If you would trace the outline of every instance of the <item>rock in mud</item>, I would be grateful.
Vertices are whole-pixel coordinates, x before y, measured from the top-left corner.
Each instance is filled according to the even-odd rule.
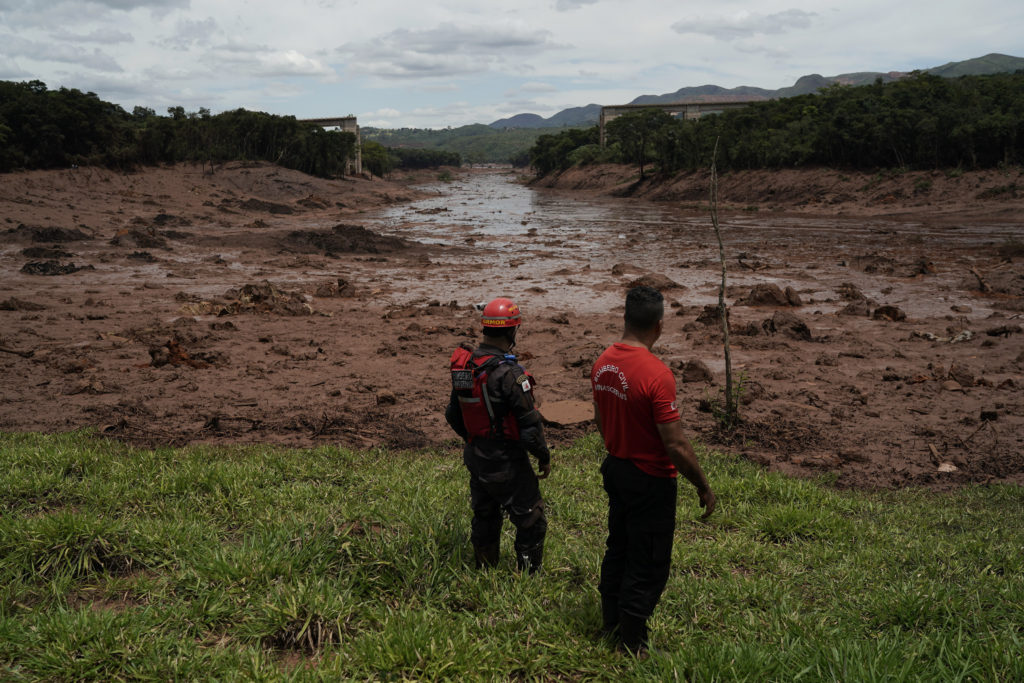
[[[74,254],[62,250],[55,247],[30,247],[22,250],[21,255],[27,258],[34,259],[55,260],[74,257]]]
[[[784,291],[785,297],[790,306],[797,307],[803,306],[802,299],[792,286],[787,286]]]
[[[20,272],[31,275],[53,276],[66,275],[85,270],[95,270],[94,266],[89,265],[78,267],[71,263],[63,264],[57,261],[52,260],[41,262],[31,262],[27,263],[22,267]]]
[[[719,305],[709,304],[704,306],[703,310],[697,317],[696,322],[708,326],[717,325],[721,325],[721,318]],[[726,307],[726,319],[729,320],[729,311]]]
[[[876,320],[884,320],[894,322],[904,321],[906,319],[906,315],[899,307],[888,305],[884,305],[875,309],[871,317]]]
[[[699,360],[687,360],[679,366],[680,380],[684,383],[695,383],[702,382],[710,384],[714,382],[712,373],[706,364]]]
[[[148,350],[151,360],[152,367],[157,368],[168,365],[175,366],[186,366],[196,369],[206,368],[215,365],[224,365],[228,361],[222,352],[209,352],[189,353],[178,339],[172,339],[159,346],[151,346]]]
[[[165,213],[160,213],[154,217],[153,222],[156,226],[164,227],[175,226],[175,227],[188,226],[192,226],[192,221],[187,218]]]
[[[1013,334],[1019,334],[1024,332],[1024,328],[1019,325],[1003,325],[985,331],[987,336],[995,336],[1008,337]]]
[[[148,263],[153,263],[158,261],[158,259],[148,252],[144,251],[135,251],[125,257],[126,259],[136,260]]]
[[[748,322],[735,325],[730,324],[730,334],[737,336],[756,336],[761,333],[762,329],[756,322],[748,321]]]
[[[8,230],[7,234],[15,238],[27,239],[33,242],[46,242],[57,243],[92,239],[90,235],[76,228],[70,228],[31,226],[21,224],[16,228]]]
[[[876,253],[872,253],[854,257],[851,262],[855,267],[866,273],[889,275],[893,274],[897,267],[896,261],[886,256]]]
[[[867,317],[871,315],[871,311],[868,300],[863,299],[853,301],[837,312],[838,315],[848,316]]]
[[[812,335],[808,326],[799,317],[792,313],[787,311],[779,311],[774,314],[772,318],[764,321],[761,326],[767,333],[772,334],[780,333],[791,338],[802,341],[812,341]]]
[[[967,367],[960,363],[953,363],[948,372],[948,378],[965,387],[970,387],[975,385],[975,374]]]
[[[844,299],[854,301],[864,300],[867,298],[857,286],[851,283],[842,283],[837,289],[840,296]]]
[[[239,207],[245,210],[252,211],[260,211],[267,212],[278,215],[286,215],[294,213],[294,209],[287,205],[252,198],[240,203]]]
[[[753,286],[745,297],[739,300],[736,305],[753,306],[787,306],[791,305],[789,298],[778,285],[771,283],[762,283]]]
[[[18,299],[13,297],[0,301],[0,310],[9,311],[37,311],[46,310],[46,306],[32,302]]]
[[[396,251],[410,247],[410,242],[396,237],[384,236],[357,225],[338,224],[329,230],[309,231],[290,231],[285,239],[288,247],[301,253],[323,253],[327,255],[339,253],[384,253]]]
[[[815,365],[829,367],[835,367],[839,365],[839,358],[837,354],[822,353],[815,359]]]
[[[631,281],[628,286],[632,288],[640,286],[647,286],[659,291],[663,291],[671,289],[686,289],[683,285],[675,282],[666,276],[658,273],[648,273]]]
[[[168,248],[167,241],[155,228],[151,227],[146,228],[134,227],[121,230],[110,240],[110,244],[115,246],[128,247],[143,249],[155,248],[164,249]]]
[[[351,297],[356,296],[356,290],[354,286],[346,280],[342,278],[338,278],[335,282],[326,283],[319,285],[315,291],[315,296],[322,298],[341,297]]]

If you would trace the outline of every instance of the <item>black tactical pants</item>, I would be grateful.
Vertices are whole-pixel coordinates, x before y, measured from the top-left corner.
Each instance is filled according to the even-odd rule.
[[[599,588],[602,598],[602,608],[606,629],[610,630],[622,626],[625,641],[627,621],[633,629],[641,629],[640,640],[646,639],[646,623],[660,598],[668,579],[675,522],[677,479],[649,476],[629,461],[608,455],[600,468],[609,502],[607,549],[602,563]]]
[[[475,548],[493,548],[495,561],[505,513],[516,528],[515,549],[518,557],[527,556],[539,565],[547,528],[547,523],[537,478],[524,452],[497,459],[483,458],[469,445],[464,454],[464,462],[470,473],[471,504],[473,512],[471,540]]]

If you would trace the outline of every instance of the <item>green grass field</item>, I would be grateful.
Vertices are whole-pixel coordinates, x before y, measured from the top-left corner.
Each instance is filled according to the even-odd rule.
[[[672,576],[651,623],[655,653],[642,661],[615,653],[595,636],[600,623],[596,586],[607,506],[598,475],[601,447],[595,436],[554,453],[555,472],[543,483],[550,523],[544,574],[529,577],[514,572],[510,534],[505,535],[501,569],[478,573],[471,566],[467,477],[456,449],[403,453],[326,448],[310,451],[255,447],[142,450],[80,434],[0,436],[0,680],[541,680],[1024,681],[1024,489],[1010,486],[972,487],[950,495],[918,491],[857,493],[771,475],[733,456],[697,451],[720,500],[714,517],[702,524],[692,487],[682,483]]]

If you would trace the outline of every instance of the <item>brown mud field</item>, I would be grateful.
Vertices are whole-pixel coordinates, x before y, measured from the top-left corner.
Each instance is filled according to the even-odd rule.
[[[832,476],[839,486],[881,488],[915,485],[946,489],[974,482],[1024,482],[1024,178],[1019,169],[973,173],[846,174],[830,171],[751,172],[722,175],[720,214],[727,256],[732,357],[741,388],[743,426],[733,435],[716,430],[724,377],[721,328],[711,311],[722,272],[707,208],[707,174],[683,175],[668,183],[638,182],[632,168],[598,167],[527,185],[511,172],[493,169],[458,172],[451,183],[420,178],[321,180],[265,164],[231,164],[214,170],[189,165],[124,174],[87,168],[0,175],[0,430],[53,432],[93,427],[101,434],[139,444],[276,443],[299,448],[331,443],[357,447],[457,447],[442,418],[448,392],[446,359],[457,343],[477,337],[478,303],[500,294],[516,299],[525,313],[517,354],[536,377],[551,440],[559,444],[590,430],[588,369],[602,349],[619,335],[624,292],[637,281],[658,285],[671,305],[656,352],[677,372],[681,410],[692,435],[709,444],[741,453],[768,468],[804,476]]]

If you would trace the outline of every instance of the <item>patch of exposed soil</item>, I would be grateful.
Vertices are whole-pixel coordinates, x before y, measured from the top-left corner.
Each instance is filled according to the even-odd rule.
[[[509,218],[501,194],[476,199],[483,208],[467,223],[458,223],[462,203],[413,204],[396,220],[373,211],[473,185],[477,174],[458,174],[454,183],[419,191],[406,184],[358,178],[326,181],[265,164],[232,164],[208,173],[187,165],[126,174],[90,169],[12,174],[2,178],[0,262],[0,429],[58,431],[91,426],[110,436],[142,444],[268,442],[304,447],[325,443],[409,448],[457,444],[442,418],[447,396],[446,360],[455,346],[478,335],[478,302],[498,293],[515,297],[526,319],[516,351],[537,379],[550,440],[559,444],[594,429],[588,419],[590,365],[620,331],[623,293],[637,280],[663,289],[668,304],[665,333],[655,350],[678,374],[680,408],[690,432],[775,470],[808,477],[831,473],[841,486],[950,488],[972,482],[1024,482],[1024,258],[1016,251],[1024,232],[1021,193],[988,192],[1018,170],[955,174],[844,174],[830,171],[726,174],[721,183],[730,283],[726,296],[735,371],[742,382],[740,428],[723,433],[715,417],[724,375],[716,292],[722,274],[706,217],[706,174],[682,174],[668,183],[629,180],[631,169],[596,167],[543,182],[573,191],[540,190],[530,210]],[[605,228],[579,207],[597,201],[611,214]],[[605,199],[628,184],[631,199]],[[31,266],[61,277],[39,277],[21,269]],[[550,225],[537,218],[545,206],[554,219]],[[675,207],[651,217],[650,206]],[[500,216],[516,229],[495,228]],[[73,242],[74,262],[61,245]]]

